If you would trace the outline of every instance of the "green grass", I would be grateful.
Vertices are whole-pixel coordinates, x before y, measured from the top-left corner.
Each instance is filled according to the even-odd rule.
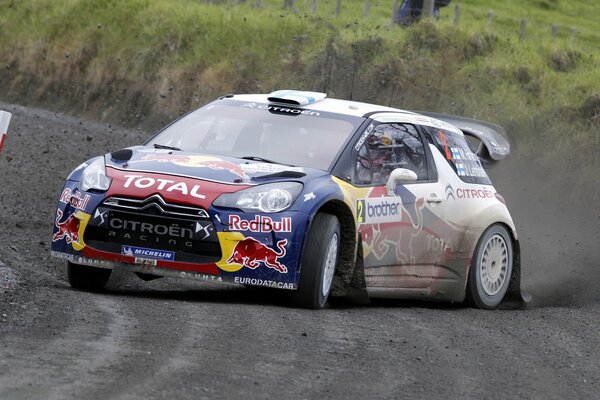
[[[293,10],[283,8],[283,0],[262,0],[260,9],[256,0],[238,1],[215,0],[211,3],[195,0],[0,0],[0,79],[1,99],[56,109],[132,125],[155,127],[223,93],[268,92],[282,87],[326,91],[330,97],[348,98],[410,109],[436,111],[478,118],[505,125],[518,149],[549,170],[557,167],[577,171],[573,184],[583,189],[600,174],[599,140],[600,122],[600,4],[595,0],[518,0],[454,2],[443,10],[439,21],[425,21],[405,29],[391,23],[392,0],[372,1],[369,16],[364,17],[364,0],[343,0],[340,14],[335,16],[336,0],[318,0],[316,12],[312,12],[313,0],[296,0]],[[521,19],[527,18],[526,37],[519,39]],[[456,4],[462,9],[458,27],[453,23]],[[594,188],[590,197],[596,203],[600,201],[600,190]],[[552,23],[559,27],[557,38],[550,37]],[[488,11],[493,10],[493,22],[488,21]]]
[[[256,0],[241,3],[215,0],[213,4],[195,0],[0,0],[0,61],[6,67],[0,77],[5,99],[36,103],[134,124],[146,121],[165,121],[225,92],[267,92],[277,88],[290,87],[327,91],[331,97],[350,98],[406,108],[453,113],[489,120],[508,126],[524,142],[540,130],[565,142],[564,131],[576,125],[578,134],[597,144],[597,125],[593,124],[594,111],[582,112],[583,104],[600,92],[600,7],[595,0],[519,0],[454,2],[442,10],[440,20],[402,28],[391,23],[392,0],[372,1],[369,16],[364,17],[364,0],[343,0],[340,14],[335,16],[336,0],[318,0],[316,13],[312,13],[312,0],[296,0],[293,10],[283,9],[283,0],[263,0],[259,9]],[[528,19],[526,38],[519,39],[521,18]],[[460,24],[455,28],[453,21],[456,4],[461,8]],[[559,25],[558,37],[551,38],[551,24]],[[488,23],[488,10],[494,11],[493,23]],[[576,37],[571,36],[570,27],[577,27]]]

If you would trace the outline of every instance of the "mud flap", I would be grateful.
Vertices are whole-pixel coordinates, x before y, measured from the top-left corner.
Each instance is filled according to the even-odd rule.
[[[362,241],[360,235],[359,237],[356,260],[351,280],[347,288],[346,294],[346,298],[351,304],[364,305],[370,304],[370,300],[366,288],[366,281],[364,271],[364,261],[362,249]]]
[[[11,113],[9,113],[5,111],[0,111],[0,154],[1,152],[3,147],[7,132],[11,117]]]
[[[521,255],[519,242],[516,239],[513,244],[513,249],[514,253],[513,258],[513,270],[507,293],[498,308],[501,309],[517,309],[522,308],[531,301],[532,296],[528,293],[522,290],[521,285]]]

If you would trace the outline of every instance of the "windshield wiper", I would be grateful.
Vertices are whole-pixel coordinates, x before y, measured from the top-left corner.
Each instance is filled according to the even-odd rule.
[[[276,161],[267,159],[262,157],[256,156],[242,156],[244,157],[239,157],[239,158],[247,160],[259,161],[274,164],[278,164],[292,167],[294,166],[290,164],[286,164]]]
[[[166,145],[158,144],[154,143],[156,144],[153,145],[155,149],[165,149],[169,150],[182,151],[180,148]]]

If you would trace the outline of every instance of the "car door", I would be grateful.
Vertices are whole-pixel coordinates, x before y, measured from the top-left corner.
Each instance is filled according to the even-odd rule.
[[[429,147],[425,143],[416,124],[399,121],[376,123],[369,126],[356,144],[354,150],[354,185],[369,188],[366,198],[357,199],[357,210],[359,229],[362,239],[367,287],[416,289],[429,287],[436,273],[436,265],[440,260],[444,251],[443,238],[443,185],[438,182]],[[398,167],[412,170],[418,178],[414,181],[397,184],[391,195],[385,187],[391,172]]]

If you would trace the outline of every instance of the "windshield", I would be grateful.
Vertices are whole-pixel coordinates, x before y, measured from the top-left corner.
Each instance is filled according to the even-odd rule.
[[[273,106],[265,104],[250,103],[226,99],[216,101],[187,115],[170,126],[146,143],[150,146],[157,145],[168,146],[186,151],[199,152],[218,155],[269,161],[296,166],[303,166],[328,170],[342,146],[364,120],[360,118],[319,111],[305,110]]]

